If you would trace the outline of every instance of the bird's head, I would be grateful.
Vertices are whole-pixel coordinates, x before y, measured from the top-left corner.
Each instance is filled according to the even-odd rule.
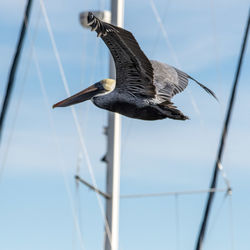
[[[96,83],[74,95],[57,103],[53,105],[53,108],[58,107],[65,107],[76,104],[82,102],[86,101],[93,98],[101,95],[105,95],[113,91],[115,88],[116,83],[114,79],[105,79]]]
[[[116,81],[113,79],[105,79],[100,81],[102,85],[105,90],[105,94],[106,94],[114,90],[116,85]]]

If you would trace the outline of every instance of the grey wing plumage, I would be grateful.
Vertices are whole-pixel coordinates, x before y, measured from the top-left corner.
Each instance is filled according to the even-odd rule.
[[[156,93],[155,91],[155,87],[153,84],[153,68],[150,62],[141,49],[139,45],[134,37],[131,32],[107,23],[103,22],[97,18],[89,11],[88,18],[88,22],[92,29],[96,31],[98,36],[100,36],[105,43],[109,49],[112,55],[115,62],[116,70],[116,88],[125,89],[129,92],[134,95],[144,95],[150,97],[154,97]]]
[[[213,92],[208,88],[187,74],[169,65],[155,61],[151,60],[152,65],[154,69],[154,83],[156,87],[157,96],[159,100],[163,102],[165,101],[170,102],[170,99],[175,95],[181,92],[187,87],[189,79],[193,80],[207,92],[212,95],[216,100],[217,98]]]

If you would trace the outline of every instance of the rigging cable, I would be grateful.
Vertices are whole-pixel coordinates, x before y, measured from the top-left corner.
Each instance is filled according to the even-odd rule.
[[[171,55],[172,53],[172,58],[174,59],[175,63],[179,68],[180,64],[174,49],[169,39],[168,33],[167,32],[164,26],[158,11],[153,0],[150,0],[151,7],[155,16],[156,19],[159,25],[166,42],[168,47],[169,47],[170,51]]]
[[[221,172],[221,174],[227,187],[227,190],[230,195],[231,195],[231,191],[232,193],[230,182],[222,165],[221,162],[219,162],[218,167]]]
[[[215,55],[215,67],[217,82],[221,82],[221,77],[219,66],[219,56],[218,41],[218,35],[216,23],[215,8],[214,3],[215,5],[214,0],[210,0],[210,7],[209,5],[211,21],[212,30],[213,44]]]
[[[57,137],[53,118],[51,110],[49,103],[48,96],[45,87],[43,79],[35,49],[32,46],[33,53],[33,57],[35,64],[41,89],[44,99],[44,101],[47,107],[49,115],[50,125],[53,131],[54,140],[57,147],[57,150],[60,155],[59,159],[61,160],[60,164],[62,173],[63,174],[64,182],[69,199],[73,216],[75,227],[78,233],[78,236],[80,240],[82,250],[83,249],[85,249],[80,228],[79,222],[76,209],[75,210],[73,199],[68,180],[66,176],[66,168],[63,160],[63,153],[62,153],[58,138]]]
[[[215,66],[217,82],[221,82],[221,76],[219,68],[219,57],[218,42],[217,30],[216,21],[215,11],[214,0],[210,0],[210,12],[212,31],[213,41],[214,45],[215,57]],[[225,171],[221,163],[220,162],[218,166],[228,190],[231,190],[231,187],[229,179],[227,176]],[[220,108],[221,118],[223,115],[222,110],[223,110],[221,102],[220,104]]]
[[[168,196],[185,195],[197,194],[206,193],[223,192],[227,191],[227,189],[219,189],[211,188],[213,189],[201,190],[194,190],[188,191],[170,192],[152,193],[142,194],[138,194],[124,195],[120,195],[120,198],[128,199],[129,198],[144,198],[153,197]]]
[[[79,179],[75,178],[75,204],[79,221],[79,225],[81,229],[81,198],[79,184]],[[82,125],[83,134],[85,132],[83,131],[87,131],[88,124],[89,110],[89,104],[91,103],[87,103],[86,106],[84,118]],[[80,176],[83,155],[82,154],[82,150],[80,147],[78,157],[77,159],[76,172],[75,176]],[[93,64],[95,65],[97,61],[97,57],[99,50],[99,44],[100,40],[96,39],[94,51],[95,51],[93,58]],[[84,57],[85,43],[87,44],[87,40],[86,38],[82,40],[86,42],[81,44],[83,44],[82,55],[82,68],[84,69],[84,64],[85,60]],[[84,79],[86,69],[82,70],[81,78],[80,83],[80,87],[84,86]],[[92,69],[89,79],[90,79],[90,83],[94,81],[94,76],[95,70]],[[74,246],[73,244],[73,248],[74,250]]]
[[[82,122],[82,127],[83,135],[85,131],[87,131],[88,124],[89,110],[89,104],[91,103],[87,102],[85,106],[83,104],[83,112],[85,113],[84,118],[84,119]],[[97,56],[99,49],[99,43],[97,43],[101,40],[97,39],[96,40],[94,51],[95,51],[93,58],[94,65],[96,64],[97,60]],[[80,87],[83,88],[84,88],[84,76],[86,75],[85,72],[86,71],[87,67],[85,67],[86,68],[85,70],[81,70],[83,73],[81,74],[80,81]],[[83,42],[82,57],[82,63],[81,67],[84,69],[84,50],[84,44]],[[94,75],[95,71],[93,70],[92,70],[89,78],[91,83],[92,82],[94,81]],[[79,155],[78,160],[79,162],[79,157],[82,157],[82,150],[80,147],[79,151]],[[78,173],[76,173],[76,176],[80,176],[80,163],[78,163],[79,166]],[[84,39],[83,40],[86,44],[86,40]],[[76,183],[78,183],[78,181],[76,178]],[[85,111],[84,109],[85,107]]]
[[[210,223],[208,230],[208,233],[206,234],[210,235],[213,231],[214,232],[215,225],[216,225],[218,221],[223,208],[225,204],[226,200],[228,197],[228,193],[225,193],[223,196],[223,197],[219,206],[218,207],[217,211],[213,213],[215,214],[213,219]]]
[[[7,140],[7,141],[4,146],[5,146],[5,151],[3,146],[2,148],[3,150],[1,161],[0,168],[0,183],[1,181],[6,164],[9,152],[10,147],[13,137],[16,125],[16,123],[18,115],[20,108],[23,95],[25,86],[27,81],[28,72],[29,72],[32,55],[30,50],[28,54],[28,60],[25,69],[24,75],[20,85],[20,90],[18,94],[19,95],[18,98],[16,106],[14,112],[14,117],[10,126],[9,133]]]
[[[230,233],[229,237],[231,240],[231,250],[232,250],[236,249],[234,247],[234,223],[233,212],[233,208],[232,195],[230,195],[229,198],[229,216],[230,230],[229,235]]]
[[[175,197],[175,212],[176,228],[176,250],[180,250],[180,241],[181,243],[180,238],[180,222],[179,207],[179,195],[177,194],[173,197]]]
[[[28,57],[24,72],[24,74],[20,85],[21,85],[17,102],[14,113],[14,117],[10,126],[10,130],[9,135],[5,144],[5,149],[2,155],[0,167],[0,183],[5,168],[9,152],[10,147],[14,133],[17,119],[21,104],[23,96],[24,91],[26,84],[29,71],[32,57],[32,51],[31,46],[28,53]],[[38,24],[39,24],[40,16],[40,11],[39,11],[35,25],[35,29],[34,33],[32,37],[32,41],[35,41],[37,36]]]
[[[57,62],[62,80],[65,90],[68,96],[70,96],[70,93],[68,85],[66,78],[61,61],[52,30],[45,6],[43,0],[40,0],[40,4],[45,21],[48,31],[52,46]],[[84,153],[89,173],[93,183],[93,186],[97,189],[98,189],[97,184],[95,177],[90,159],[88,153],[85,143],[84,139],[79,122],[77,114],[74,107],[72,106],[71,105],[71,110],[78,135],[79,135],[80,143],[83,153]],[[111,231],[106,217],[104,208],[99,194],[95,192],[104,222],[105,228],[111,247],[112,247],[111,235]]]
[[[24,16],[23,18],[21,31],[19,37],[18,43],[16,49],[14,57],[9,74],[7,86],[2,106],[0,117],[0,143],[2,138],[3,128],[4,122],[6,118],[7,108],[8,110],[9,103],[13,89],[14,83],[15,78],[21,52],[23,47],[23,43],[25,36],[27,28],[26,27],[28,23],[31,9],[32,1],[33,0],[27,0],[27,3]]]
[[[34,34],[32,38],[31,39],[28,33],[27,37],[30,43],[30,51],[29,55],[34,61],[42,93],[44,98],[44,101],[47,106],[48,110],[48,112],[51,112],[47,94],[44,83],[40,67],[34,45],[37,35],[38,28],[41,15],[41,8],[38,8],[37,21],[36,21]],[[74,208],[72,195],[70,190],[68,181],[66,177],[65,170],[65,166],[63,170],[63,164],[59,164],[61,167],[62,165],[61,169],[63,174],[65,187],[68,195],[71,206],[72,214],[73,214],[74,224],[80,240],[81,248],[82,249],[84,249],[83,240],[81,236],[81,232],[80,227],[78,222],[78,218]],[[51,113],[49,113],[49,118],[51,127],[53,127],[55,132],[55,128],[53,118]],[[60,149],[59,142],[55,133],[54,134],[54,139],[56,143],[57,141],[57,148],[59,153],[61,152],[61,155],[63,155],[61,151]],[[25,23],[27,29],[27,23]],[[64,157],[60,157],[61,160]],[[64,163],[63,160],[62,163]]]
[[[151,7],[155,16],[156,20],[160,27],[164,38],[168,46],[173,59],[174,59],[175,63],[176,64],[178,68],[182,68],[179,61],[176,53],[171,43],[167,32],[164,26],[158,11],[155,5],[154,0],[150,0]],[[190,90],[187,87],[187,93],[188,93],[194,110],[198,116],[202,125],[203,121],[200,115],[200,111],[196,102]]]
[[[21,86],[22,86],[20,93],[19,91],[19,96],[16,107],[13,121],[11,127],[11,131],[8,139],[4,156],[1,162],[0,177],[0,179],[3,172],[3,169],[5,165],[7,159],[9,148],[13,135],[17,118],[20,107],[21,102],[23,95],[25,85],[31,62],[32,57],[34,57],[34,50],[33,45],[36,39],[37,35],[38,26],[40,19],[40,9],[39,7],[39,12],[37,16],[37,20],[35,26],[35,30],[33,35],[31,39],[28,34],[27,36],[31,45],[30,48],[28,55],[28,60],[26,65],[22,82]],[[38,69],[38,76],[41,84],[41,75],[39,67]],[[40,66],[35,62],[38,62],[34,59],[36,68]],[[26,28],[27,30],[28,26],[26,22],[25,23]]]
[[[220,58],[218,40],[218,35],[216,21],[216,11],[215,2],[214,0],[210,0],[209,3],[209,7],[204,7],[211,10],[208,12],[210,13],[211,31],[213,39],[213,49],[215,61],[215,78],[218,83],[221,83],[222,81],[222,77],[220,63]],[[220,112],[220,116],[222,120],[224,116],[224,115],[222,103],[219,102]],[[222,92],[222,84],[219,84],[218,95]]]
[[[75,179],[75,195],[74,204],[78,220],[80,231],[81,231],[81,213],[81,198],[80,193],[79,184],[78,180]],[[76,175],[80,175],[81,165],[82,160],[83,156],[82,157],[82,152],[80,151],[77,158],[76,167]],[[75,230],[73,232],[72,249],[77,249],[77,246],[75,240],[75,232],[76,228],[74,228]]]
[[[217,175],[219,168],[219,164],[221,163],[224,150],[224,146],[226,141],[227,134],[232,112],[233,105],[235,100],[235,96],[242,63],[247,41],[250,21],[250,8],[248,11],[248,18],[244,36],[241,49],[240,55],[234,80],[233,86],[230,99],[225,121],[222,134],[221,137],[220,144],[217,157],[211,182],[210,188],[216,188],[217,180]],[[206,206],[201,225],[199,232],[198,238],[196,244],[196,250],[201,250],[202,248],[204,238],[206,230],[208,218],[210,213],[211,207],[212,202],[214,197],[214,193],[210,193],[207,200]]]
[[[153,43],[154,45],[152,49],[152,57],[153,59],[156,51],[156,49],[158,46],[160,35],[160,30],[159,28],[156,34],[156,37],[154,43]],[[163,24],[167,15],[167,13],[170,7],[169,7],[171,3],[171,0],[168,0],[163,12],[163,16],[162,21]]]
[[[97,61],[97,57],[99,52],[100,44],[100,39],[96,39],[95,44],[95,48],[94,52],[95,50],[93,57],[93,65],[96,65]],[[88,102],[86,103],[86,107],[84,119],[85,123],[84,130],[87,131],[89,115],[90,104],[92,103]],[[90,79],[90,83],[94,82],[95,73],[95,69],[93,66],[91,72],[89,79]]]

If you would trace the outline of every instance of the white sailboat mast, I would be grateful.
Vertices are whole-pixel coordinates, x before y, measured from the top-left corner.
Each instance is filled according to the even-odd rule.
[[[111,196],[111,199],[106,199],[106,214],[111,233],[111,240],[112,244],[111,245],[106,232],[105,239],[105,250],[118,250],[119,246],[119,210],[120,188],[120,154],[121,122],[121,118],[119,114],[115,113],[108,113],[108,127],[107,131],[108,141],[108,148],[106,160],[107,160],[106,192]],[[119,27],[123,27],[124,13],[124,0],[111,0],[111,23]],[[110,78],[115,79],[115,66],[112,58],[110,55]]]

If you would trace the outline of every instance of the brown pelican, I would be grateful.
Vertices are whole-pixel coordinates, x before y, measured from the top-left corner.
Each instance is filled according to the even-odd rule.
[[[113,25],[103,22],[97,18],[89,11],[88,18],[88,23],[92,30],[97,31],[97,36],[102,38],[112,54],[116,68],[116,80],[110,79],[105,79],[98,82],[84,90],[64,100],[57,103],[52,107],[64,107],[82,102],[91,99],[96,106],[114,112],[133,118],[145,120],[154,120],[168,118],[180,120],[185,120],[189,118],[173,105],[171,98],[176,94],[181,92],[186,88],[189,78],[193,80],[212,96],[216,98],[215,94],[209,89],[187,74],[169,65],[153,60],[149,60],[145,55],[131,32]]]

